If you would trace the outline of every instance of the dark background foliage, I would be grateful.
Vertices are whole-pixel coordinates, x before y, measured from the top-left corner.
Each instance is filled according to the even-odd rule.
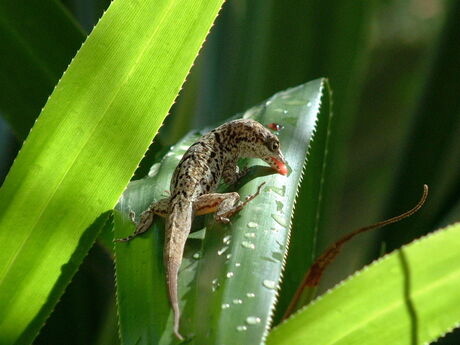
[[[318,253],[340,236],[356,228],[402,212],[413,205],[421,193],[423,183],[429,184],[431,192],[428,202],[421,212],[411,219],[376,232],[364,235],[350,243],[328,271],[321,287],[325,290],[373,259],[460,217],[460,43],[460,1],[410,0],[351,1],[339,0],[276,1],[272,0],[230,0],[225,4],[171,113],[136,175],[142,176],[158,150],[173,143],[191,128],[212,124],[244,110],[278,91],[318,77],[329,77],[334,95],[334,120],[330,150],[331,157],[324,199],[325,213],[318,241]],[[0,1],[0,26],[9,27],[11,32],[0,44],[0,176],[2,180],[50,93],[85,38],[109,4],[107,0],[31,0],[26,7],[10,1]],[[92,250],[36,341],[37,344],[117,344],[113,272],[110,253],[101,243]],[[299,280],[313,259],[302,255],[302,243],[292,240],[291,256],[303,259],[287,263],[289,280]],[[460,343],[459,332],[454,332],[437,343],[442,344]],[[280,306],[286,305],[291,296],[280,295]]]

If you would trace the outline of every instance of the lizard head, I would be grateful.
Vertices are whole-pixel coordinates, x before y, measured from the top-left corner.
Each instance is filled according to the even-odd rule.
[[[285,159],[281,151],[280,146],[279,140],[277,136],[267,130],[265,140],[258,146],[262,146],[258,150],[260,156],[258,158],[262,159],[266,162],[281,175],[287,175],[288,171]]]
[[[278,137],[268,129],[257,121],[246,119],[238,121],[243,124],[244,131],[246,131],[245,140],[243,140],[242,145],[243,152],[242,156],[262,159],[281,175],[287,175],[288,171],[285,159],[281,151]]]

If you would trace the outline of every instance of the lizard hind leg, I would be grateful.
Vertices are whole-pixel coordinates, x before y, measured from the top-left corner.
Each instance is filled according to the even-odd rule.
[[[139,235],[149,230],[153,222],[154,215],[158,215],[164,217],[168,214],[169,198],[165,198],[151,204],[148,209],[141,213],[139,224],[135,222],[135,215],[133,211],[130,211],[129,216],[131,220],[136,226],[134,233],[124,238],[116,239],[115,238],[114,242],[125,242],[129,241]]]
[[[224,202],[220,204],[215,216],[216,220],[221,222],[228,223],[230,217],[231,217],[242,209],[251,201],[258,196],[263,185],[265,185],[265,181],[258,186],[257,191],[253,194],[246,197],[244,201],[240,201],[238,193],[227,193],[230,194],[234,194],[238,195],[238,199],[231,207],[230,204]]]
[[[208,214],[216,212],[216,220],[217,218],[217,214],[223,210],[229,210],[235,207],[235,205],[239,203],[240,198],[239,194],[235,192],[230,193],[211,193],[202,195],[193,203],[195,215],[201,215]],[[228,223],[230,221],[227,219],[219,219],[217,220]]]
[[[194,204],[195,214],[200,215],[216,212],[215,218],[217,222],[229,223],[231,215],[232,216],[243,208],[260,193],[260,189],[266,183],[262,183],[258,188],[256,193],[250,195],[243,201],[240,200],[240,196],[237,192],[225,193],[216,193],[204,194],[197,199]]]

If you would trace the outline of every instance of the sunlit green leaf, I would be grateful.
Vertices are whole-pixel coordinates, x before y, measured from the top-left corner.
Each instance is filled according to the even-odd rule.
[[[402,248],[371,265],[323,296],[276,328],[269,335],[267,345],[293,344],[340,345],[358,344],[385,345],[428,344],[459,325],[460,318],[458,286],[460,285],[460,250],[460,224],[457,223]]]
[[[88,228],[101,214],[114,206],[166,115],[221,5],[222,0],[155,1],[143,0],[135,2],[115,0],[82,47],[58,84],[34,126],[0,191],[0,344],[30,343],[57,300],[97,235],[99,227]]]

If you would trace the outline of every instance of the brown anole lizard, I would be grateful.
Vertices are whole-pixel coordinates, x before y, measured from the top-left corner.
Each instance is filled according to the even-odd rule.
[[[278,137],[258,122],[250,119],[241,119],[228,122],[204,135],[187,150],[175,170],[171,180],[170,191],[170,197],[162,199],[150,205],[148,209],[142,213],[134,233],[128,237],[115,240],[121,242],[128,241],[145,232],[151,227],[154,215],[158,215],[166,218],[166,236],[164,250],[164,259],[169,297],[174,316],[174,333],[179,339],[183,339],[179,331],[180,313],[177,294],[178,273],[182,260],[185,243],[190,231],[194,216],[206,214],[215,212],[216,221],[228,223],[231,216],[242,209],[246,204],[258,195],[263,184],[259,186],[256,193],[241,201],[238,193],[215,193],[221,177],[228,184],[233,184],[244,175],[245,171],[240,172],[237,164],[238,158],[261,158],[280,174],[287,175],[288,171],[281,151]],[[134,213],[130,217],[134,222]]]

